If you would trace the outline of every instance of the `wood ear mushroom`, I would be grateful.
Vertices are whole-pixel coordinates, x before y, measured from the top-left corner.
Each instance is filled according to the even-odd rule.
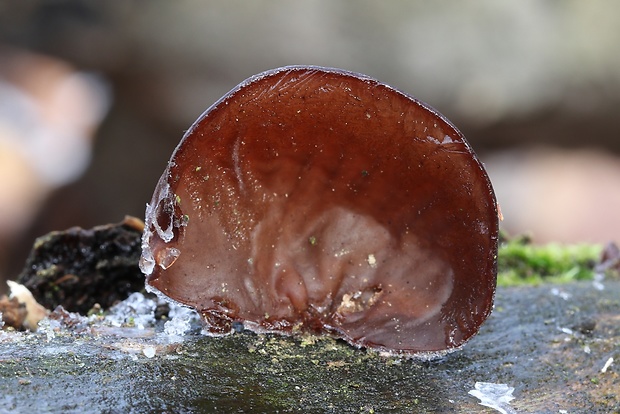
[[[266,71],[241,83],[207,110],[187,132],[175,150],[147,208],[141,267],[147,278],[147,287],[202,313],[208,331],[215,335],[231,333],[236,322],[253,331],[289,334],[305,331],[333,335],[355,346],[372,348],[396,354],[430,356],[459,347],[474,335],[491,311],[495,290],[497,266],[498,215],[494,193],[487,174],[462,134],[438,112],[416,99],[364,75],[328,68],[295,66]]]

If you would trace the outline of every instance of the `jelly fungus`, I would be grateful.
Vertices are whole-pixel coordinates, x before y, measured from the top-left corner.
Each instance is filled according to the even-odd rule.
[[[494,193],[487,174],[462,134],[436,110],[404,93],[363,75],[330,68],[295,66],[271,70],[249,78],[216,102],[191,126],[175,150],[147,208],[140,267],[147,277],[147,288],[201,313],[208,333],[219,336],[243,328],[258,332],[326,334],[343,339],[353,345],[400,355],[434,356],[459,347],[476,333],[491,311],[495,291],[498,230],[498,214]]]

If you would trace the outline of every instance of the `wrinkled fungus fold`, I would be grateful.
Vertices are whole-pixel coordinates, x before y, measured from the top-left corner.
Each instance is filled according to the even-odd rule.
[[[476,333],[491,311],[496,281],[498,218],[495,196],[487,174],[462,134],[436,110],[404,93],[363,75],[330,68],[294,66],[264,72],[241,83],[202,114],[182,138],[158,183],[151,202],[147,205],[141,264],[148,288],[181,304],[195,308],[203,317],[207,332],[216,335],[232,333],[241,325],[254,331],[290,334],[304,332],[333,335],[355,345],[403,355],[434,355],[459,347]]]

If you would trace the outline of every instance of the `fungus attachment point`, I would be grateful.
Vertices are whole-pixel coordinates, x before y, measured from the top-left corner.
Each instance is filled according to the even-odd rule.
[[[259,74],[243,82],[206,111],[187,132],[175,150],[147,208],[141,267],[147,278],[147,287],[202,313],[208,331],[217,335],[231,333],[240,326],[259,332],[292,333],[302,331],[329,334],[360,347],[368,347],[396,354],[430,356],[458,347],[474,335],[491,311],[495,289],[498,224],[497,203],[488,177],[463,135],[439,113],[420,101],[366,76],[335,69],[312,67],[286,67]]]

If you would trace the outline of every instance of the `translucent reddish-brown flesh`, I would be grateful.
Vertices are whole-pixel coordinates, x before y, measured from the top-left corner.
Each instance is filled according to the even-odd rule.
[[[495,197],[488,176],[460,132],[429,106],[372,79],[344,71],[312,67],[287,67],[256,75],[232,90],[199,118],[177,147],[147,209],[142,262],[148,285],[178,302],[191,306],[203,314],[210,332],[229,333],[235,320],[251,330],[290,333],[305,331],[335,335],[355,345],[408,354],[457,348],[476,333],[490,312],[495,290],[498,222]]]

